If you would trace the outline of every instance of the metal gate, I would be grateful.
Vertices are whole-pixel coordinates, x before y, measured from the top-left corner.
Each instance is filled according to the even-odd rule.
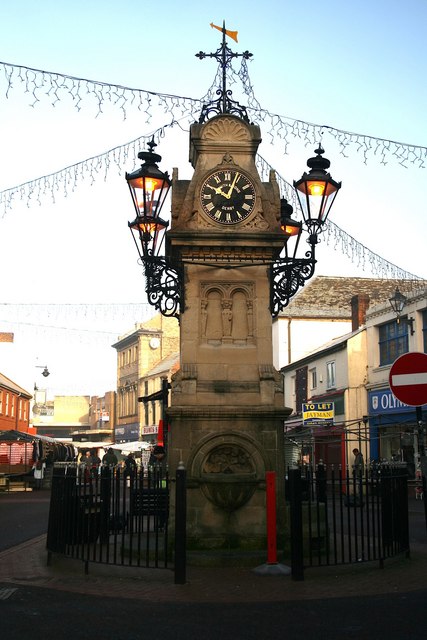
[[[158,467],[142,468],[128,476],[120,467],[111,468],[103,466],[99,472],[91,473],[87,468],[71,463],[55,463],[53,471],[47,541],[47,550],[85,561],[87,571],[89,562],[117,564],[130,566],[167,568],[170,564],[173,547],[168,539],[169,501],[169,475]]]
[[[358,563],[377,560],[381,567],[385,559],[402,553],[409,554],[408,490],[406,465],[380,465],[371,465],[362,475],[350,470],[319,465],[315,468],[293,469],[288,470],[287,496],[290,507],[292,574],[295,579],[303,579],[305,567]]]

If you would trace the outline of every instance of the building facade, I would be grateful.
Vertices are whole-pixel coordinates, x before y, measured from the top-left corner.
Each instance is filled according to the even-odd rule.
[[[30,425],[30,403],[32,396],[30,393],[8,378],[4,374],[0,373],[0,431],[7,430],[15,430],[28,433],[31,432]]]
[[[406,406],[394,397],[389,385],[389,375],[392,364],[400,355],[413,351],[427,352],[427,304],[425,283],[398,282],[407,297],[405,312],[398,321],[388,299],[395,293],[396,281],[380,281],[383,288],[382,301],[372,305],[368,293],[357,294],[351,299],[352,332],[320,346],[302,358],[281,369],[285,382],[285,403],[294,410],[285,425],[285,433],[288,462],[304,461],[317,462],[321,459],[325,462],[344,465],[352,462],[351,450],[355,447],[359,448],[367,461],[397,460],[406,462],[411,476],[419,463],[419,452],[424,446],[424,428],[417,424],[415,408]],[[303,403],[328,403],[334,404],[334,425],[316,424],[304,420]]]
[[[161,378],[169,378],[179,358],[179,327],[177,319],[158,315],[144,323],[137,323],[134,329],[121,336],[113,346],[117,352],[117,384],[116,417],[114,436],[116,442],[129,442],[143,439],[151,442],[156,440],[159,421],[162,417],[163,408],[161,397],[144,402],[141,400],[161,390]]]
[[[404,353],[415,352],[427,353],[427,294],[424,282],[413,282],[406,285],[399,283],[400,290],[408,298],[402,316],[398,319],[389,304],[379,304],[369,308],[366,318],[367,340],[368,351],[367,356],[367,382],[366,386],[368,401],[367,411],[371,456],[375,460],[399,460],[407,462],[411,476],[419,465],[419,456],[425,442],[425,427],[418,424],[415,407],[410,407],[400,402],[392,393],[389,383],[390,368],[395,360]],[[427,405],[423,405],[422,411],[424,425]]]
[[[35,400],[32,411],[32,421],[38,435],[42,435],[54,438],[70,438],[73,431],[80,430],[86,430],[90,428],[90,396],[55,396],[53,400],[47,400],[46,390],[40,389],[35,390]]]
[[[108,391],[102,396],[92,396],[90,404],[90,428],[100,430],[110,430],[113,435],[116,419],[116,391]]]
[[[368,453],[363,421],[367,411],[365,383],[366,383],[366,329],[360,328],[323,346],[308,356],[281,369],[284,379],[285,403],[292,408],[292,414],[285,424],[285,445],[286,463],[291,464],[297,462],[316,464],[321,460],[325,463],[344,466],[351,462],[351,450],[356,447],[360,449],[366,457]],[[326,419],[322,419],[322,412],[327,408]]]

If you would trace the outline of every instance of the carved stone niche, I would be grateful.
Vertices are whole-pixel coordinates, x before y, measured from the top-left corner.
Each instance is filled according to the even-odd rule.
[[[248,282],[231,283],[227,282],[202,282],[200,298],[200,334],[202,342],[213,344],[254,344],[254,316],[253,312],[254,298],[254,283]]]
[[[200,488],[207,499],[217,507],[227,513],[238,510],[250,500],[258,486],[265,481],[265,462],[256,442],[249,437],[233,433],[225,433],[220,435],[210,436],[198,449],[194,456],[191,466],[191,478]]]

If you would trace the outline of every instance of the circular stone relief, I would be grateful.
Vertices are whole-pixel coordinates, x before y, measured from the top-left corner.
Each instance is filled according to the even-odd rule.
[[[222,444],[212,448],[201,465],[201,487],[204,494],[213,504],[227,512],[235,511],[246,503],[252,496],[258,484],[256,469],[249,453],[241,446],[237,444]]]

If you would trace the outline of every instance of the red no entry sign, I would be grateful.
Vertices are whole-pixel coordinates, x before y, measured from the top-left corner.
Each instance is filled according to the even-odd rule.
[[[419,352],[412,352],[400,356],[392,365],[389,376],[389,381],[390,387],[395,397],[403,403],[412,406],[421,406],[427,403],[427,354]]]

